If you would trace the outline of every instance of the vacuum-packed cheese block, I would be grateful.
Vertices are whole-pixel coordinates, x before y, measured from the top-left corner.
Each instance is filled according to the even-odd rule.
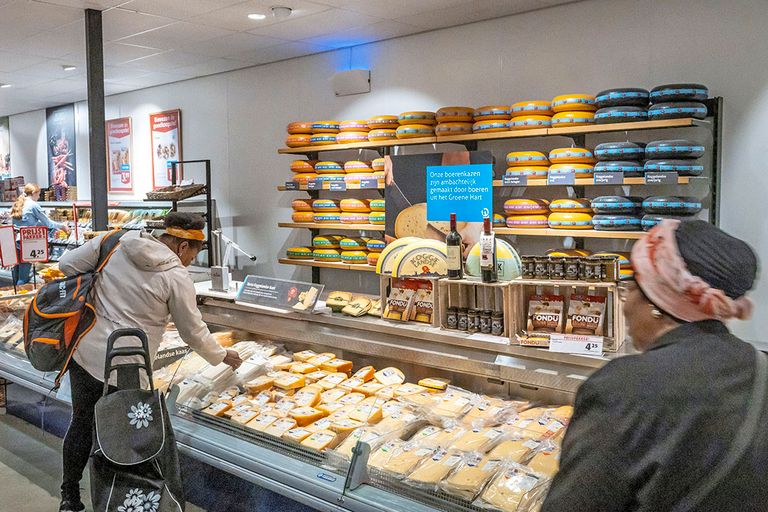
[[[425,460],[412,471],[404,481],[412,486],[421,487],[433,488],[455,468],[459,465],[463,457],[461,452],[455,451],[438,450],[432,456]]]
[[[324,417],[326,413],[312,407],[299,407],[290,411],[289,416],[294,419],[295,419],[298,426],[303,427]]]
[[[232,402],[228,400],[224,400],[215,403],[203,410],[203,413],[211,415],[217,417],[221,417],[233,407]]]
[[[411,412],[399,412],[385,417],[375,425],[375,430],[383,435],[397,431],[402,431],[408,426],[419,421],[418,417]]]
[[[394,396],[397,397],[412,395],[425,392],[429,388],[416,384],[410,383],[402,384],[395,388],[394,392]]]
[[[293,389],[293,390],[301,388],[306,385],[306,380],[303,374],[289,374],[281,376],[274,381],[274,386],[281,389]]]
[[[472,453],[466,455],[454,472],[440,484],[440,488],[444,491],[450,494],[464,499],[470,501],[476,497],[490,479],[502,468],[503,460],[489,456],[484,456],[478,453]]]
[[[413,471],[416,466],[434,453],[434,449],[419,446],[408,443],[395,449],[389,459],[383,466],[383,470],[390,473],[397,478],[403,478]]]
[[[473,405],[469,412],[461,419],[462,423],[470,427],[479,427],[486,426],[498,423],[506,413],[510,411],[509,402],[499,399],[487,397],[483,397],[477,403]]]
[[[267,427],[264,432],[268,434],[272,435],[276,437],[281,437],[287,432],[297,426],[296,421],[290,418],[280,418]]]
[[[442,446],[451,446],[455,440],[464,434],[467,430],[457,425],[453,425],[443,428],[433,425],[429,425],[421,429],[412,436],[410,442],[416,443],[420,445],[433,447]]]
[[[393,367],[387,367],[375,373],[374,376],[377,381],[385,385],[401,384],[405,381],[405,377],[402,371],[397,368]]]
[[[387,442],[370,454],[368,461],[368,467],[380,470],[382,470],[396,452],[397,453],[404,444],[404,441],[397,439]]]
[[[540,443],[539,441],[527,438],[521,438],[519,439],[511,439],[503,441],[491,450],[488,455],[489,457],[520,463],[528,458],[533,451],[539,447]]]
[[[278,415],[271,413],[263,413],[245,425],[248,428],[262,432],[264,432],[271,424],[279,419]]]
[[[244,425],[248,423],[257,417],[260,413],[260,409],[258,406],[248,405],[242,405],[232,410],[234,411],[231,415],[232,421],[239,424]]]
[[[531,470],[537,473],[552,477],[556,474],[559,468],[559,450],[554,449],[550,451],[544,450],[538,452],[527,464]]]
[[[491,446],[499,440],[505,432],[499,428],[491,427],[485,428],[475,428],[466,432],[452,444],[452,448],[464,451],[474,451],[485,452],[489,450]]]
[[[497,475],[482,493],[479,499],[482,502],[498,509],[504,512],[513,512],[517,511],[519,506],[525,501],[529,493],[536,492],[536,489],[546,481],[545,477],[525,470],[522,468],[513,466],[508,468]]]
[[[329,429],[340,434],[346,435],[353,431],[362,427],[366,425],[365,423],[360,421],[349,418],[346,418],[335,421],[333,421]]]
[[[334,447],[339,438],[337,434],[330,430],[323,430],[315,432],[301,442],[301,445],[319,451],[323,451]]]
[[[385,386],[376,391],[375,396],[386,399],[386,400],[390,400],[394,398],[394,391],[399,384],[394,384],[392,385]]]
[[[300,443],[312,434],[312,432],[305,428],[298,427],[285,432],[282,436],[283,439],[295,442]]]
[[[350,418],[361,422],[372,424],[379,422],[382,418],[382,412],[381,408],[383,404],[383,400],[376,397],[369,397],[357,404],[354,410],[349,415]]]
[[[333,389],[347,379],[347,373],[336,372],[335,373],[331,373],[324,378],[317,382],[316,384],[325,390]]]

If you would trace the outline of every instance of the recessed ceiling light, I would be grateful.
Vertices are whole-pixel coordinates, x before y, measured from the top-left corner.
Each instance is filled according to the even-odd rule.
[[[6,83],[2,83],[1,85],[0,83],[0,88],[8,88],[12,87],[12,84]]]
[[[281,19],[289,17],[293,11],[290,7],[280,6],[273,6],[271,9],[272,13],[275,18]]]
[[[256,20],[262,20],[266,18],[266,15],[257,13],[253,13],[255,14],[249,14],[248,17],[249,19]]]
[[[72,71],[77,69],[76,66],[72,65],[62,65],[61,68],[65,71]]]

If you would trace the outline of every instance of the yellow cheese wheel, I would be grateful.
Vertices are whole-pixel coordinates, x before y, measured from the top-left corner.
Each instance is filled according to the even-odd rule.
[[[390,115],[380,115],[378,116],[373,116],[367,120],[367,124],[370,130],[381,129],[396,129],[399,124],[398,120],[398,116]]]
[[[296,199],[292,201],[292,207],[294,211],[299,212],[309,212],[313,211],[312,205],[314,200],[312,199]]]
[[[549,167],[543,166],[535,166],[530,165],[526,166],[509,167],[506,171],[506,175],[517,176],[527,176],[529,180],[540,179],[546,179]]]
[[[314,166],[316,174],[338,174],[343,172],[343,167],[341,163],[332,161],[318,161]]]
[[[519,198],[507,200],[504,204],[504,209],[506,213],[511,215],[520,214],[544,214],[549,213],[549,204],[547,200],[541,199],[536,199]]]
[[[385,199],[371,199],[369,203],[370,207],[372,211],[383,212],[385,211]]]
[[[382,141],[393,140],[397,138],[397,133],[396,129],[372,129],[369,133],[368,137],[369,141]]]
[[[592,215],[585,213],[558,213],[551,213],[548,220],[549,222],[549,226],[554,229],[585,229],[583,230],[593,229],[592,220]]]
[[[434,135],[434,128],[430,125],[408,124],[406,125],[402,125],[396,129],[396,137],[399,139],[407,139],[424,137],[428,137]]]
[[[513,167],[536,165],[543,166],[549,166],[549,161],[547,155],[538,151],[518,151],[514,152],[511,152],[506,155],[506,161],[508,166]]]
[[[314,212],[307,212],[303,211],[299,212],[297,211],[292,214],[292,221],[296,223],[309,223],[314,222]]]
[[[595,103],[595,98],[593,95],[581,94],[567,94],[556,96],[552,101],[552,110],[556,113],[564,112],[585,111],[593,112],[597,110]]]
[[[340,251],[333,249],[315,249],[313,252],[313,258],[318,261],[336,262],[340,261]]]
[[[385,185],[385,171],[374,171],[373,175],[378,178],[378,184],[377,184],[379,188],[383,188]]]
[[[554,111],[552,110],[550,101],[542,100],[531,100],[514,103],[511,107],[511,114],[512,118],[535,115],[542,116],[550,116],[554,115]]]
[[[311,136],[306,134],[297,134],[293,135],[289,135],[286,139],[286,146],[292,148],[296,147],[309,146],[311,143]]]
[[[367,120],[346,120],[339,123],[340,132],[366,132],[370,130],[367,123]]]
[[[434,116],[439,124],[451,122],[470,123],[473,121],[474,109],[469,107],[453,106],[443,107],[438,110]]]
[[[346,175],[344,180],[348,188],[353,187],[359,188],[361,184],[361,180],[364,178],[376,178],[373,173],[369,172],[355,172]]]
[[[497,120],[494,119],[490,120],[483,120],[475,122],[473,126],[473,133],[486,133],[507,131],[509,128],[508,121],[502,120]]]
[[[343,250],[357,251],[361,251],[366,250],[366,246],[367,242],[365,239],[356,237],[345,237],[340,242],[340,248]]]
[[[290,259],[311,259],[313,258],[312,254],[312,250],[306,247],[292,247],[287,249],[287,257]]]
[[[313,160],[295,160],[291,163],[290,170],[295,173],[315,173],[314,164],[317,162]]]
[[[575,125],[583,125],[594,124],[594,113],[590,112],[567,111],[556,114],[552,119],[552,127]]]
[[[376,239],[368,239],[366,242],[366,247],[368,251],[377,253],[382,252],[386,245],[385,241]]]
[[[313,212],[341,212],[339,201],[330,199],[317,199],[312,202]]]
[[[344,163],[343,169],[347,173],[372,173],[371,163],[366,161],[355,160],[351,160]]]
[[[543,128],[548,128],[552,126],[552,118],[547,116],[533,115],[523,116],[513,118],[509,123],[509,130],[521,130]]]
[[[473,123],[469,122],[440,122],[435,129],[435,134],[438,136],[463,135],[471,134],[473,131]]]
[[[313,173],[300,173],[293,175],[293,181],[298,183],[301,185],[306,185],[308,181],[314,180],[318,177],[317,173],[311,172]]]
[[[312,123],[312,130],[313,134],[327,133],[331,134],[335,134],[339,132],[340,125],[338,121],[330,120],[325,120],[321,121],[316,121]]]
[[[336,212],[334,213],[314,213],[314,223],[340,223],[340,213]]]
[[[385,223],[385,213],[383,212],[374,211],[369,214],[369,221],[371,224],[378,225],[384,225]]]
[[[364,132],[342,132],[336,135],[336,140],[335,138],[337,144],[351,144],[355,143],[368,142],[368,131]]]
[[[549,167],[549,173],[555,175],[573,172],[577,178],[591,177],[594,171],[594,166],[590,164],[572,163],[574,164],[554,164]]]
[[[507,105],[489,105],[476,108],[473,115],[474,121],[495,120],[506,120],[510,119],[510,107]]]
[[[503,215],[496,213],[495,212],[492,221],[493,225],[496,226],[504,227],[506,224],[506,219]]]
[[[342,212],[357,212],[370,213],[371,209],[368,201],[363,199],[349,198],[341,199],[340,206]]]
[[[313,238],[313,242],[312,244],[315,249],[336,249],[340,247],[340,242],[344,237],[340,235],[318,235]],[[312,355],[307,357],[307,359],[317,354],[312,353]],[[294,354],[294,358],[296,358],[297,354]],[[301,361],[303,359],[296,359]],[[304,351],[307,352],[312,352],[310,351]]]
[[[368,254],[366,251],[342,251],[341,256],[341,262],[349,264],[367,264],[367,260]]]
[[[287,125],[287,132],[292,135],[297,134],[312,134],[312,122],[292,122]]]
[[[426,111],[408,111],[401,113],[398,117],[398,123],[401,125],[409,125],[414,124],[435,126],[436,122],[436,116],[434,112]]]
[[[507,217],[506,224],[508,228],[546,228],[548,225],[548,215],[511,215]]]
[[[368,255],[367,259],[367,263],[372,266],[376,266],[378,262],[379,256],[380,258],[380,253],[376,252],[369,252]]]
[[[594,164],[596,160],[591,150],[584,148],[573,147],[569,148],[557,148],[550,151],[549,155],[549,159],[552,164],[567,163],[573,163]]]
[[[374,159],[371,163],[371,166],[374,171],[384,171],[385,163],[385,159],[382,157]]]
[[[591,213],[591,203],[589,199],[567,198],[565,199],[557,199],[552,201],[549,206],[552,212],[584,213]]]
[[[358,212],[343,212],[340,216],[340,222],[346,224],[365,224],[369,223],[369,214]]]
[[[591,255],[590,251],[585,250],[581,249],[551,249],[546,252],[546,255],[554,257],[585,257]]]
[[[319,134],[317,135],[312,135],[310,141],[310,145],[315,145],[319,146],[326,145],[331,145],[336,144],[336,135],[332,134]]]

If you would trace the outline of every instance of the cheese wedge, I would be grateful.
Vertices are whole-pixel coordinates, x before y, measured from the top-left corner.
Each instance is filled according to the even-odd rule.
[[[293,373],[288,375],[282,376],[278,378],[274,381],[274,386],[281,389],[286,390],[293,390],[301,388],[306,385],[306,379],[304,375],[298,374]]]
[[[401,384],[405,381],[405,377],[402,371],[397,368],[393,367],[390,367],[382,369],[374,374],[374,378],[379,382],[385,385]]]
[[[339,388],[343,389],[348,392],[352,392],[355,388],[361,386],[366,382],[364,380],[358,377],[354,377],[347,379],[338,385]]]
[[[262,391],[252,399],[252,403],[257,406],[262,407],[268,403],[272,400],[272,394],[267,391]]]
[[[492,424],[496,424],[502,415],[509,410],[509,403],[503,400],[488,397],[484,397],[460,420],[465,424],[471,427],[482,426],[486,426]]]
[[[294,361],[290,357],[280,354],[271,356],[268,360],[268,366],[277,371],[287,371],[290,367],[290,366]]]
[[[333,389],[338,386],[347,379],[348,375],[345,373],[335,372],[337,373],[331,373],[322,379],[316,382],[316,384],[325,390]]]
[[[438,378],[426,378],[421,380],[417,383],[421,386],[432,389],[441,390],[445,390],[450,383],[450,380],[446,379]]]
[[[317,353],[311,350],[307,350],[299,352],[293,354],[294,360],[300,362],[307,362],[309,359],[318,355]]]
[[[325,363],[331,360],[336,358],[336,355],[332,353],[322,353],[308,359],[307,362],[316,366],[321,367]]]
[[[466,413],[471,401],[468,397],[462,396],[456,396],[452,398],[441,400],[438,405],[433,408],[433,413],[439,416],[454,418],[458,418]]]
[[[399,385],[399,386],[394,389],[394,397],[406,396],[424,392],[428,389],[425,387],[420,385],[409,383]]]
[[[359,441],[366,442],[370,444],[380,437],[377,432],[364,428],[360,428],[351,432],[348,437],[345,438],[343,442],[336,447],[335,451],[346,458],[352,458],[352,451]],[[372,451],[369,460],[375,451],[372,445]]]
[[[518,416],[521,419],[537,419],[546,412],[546,409],[541,407],[536,407],[520,412]]]
[[[433,449],[415,446],[410,444],[404,445],[394,452],[383,468],[383,470],[393,474],[397,478],[402,478],[411,473],[418,464],[432,455],[434,451]]]
[[[313,433],[305,428],[299,428],[290,429],[282,435],[283,439],[295,442],[300,443]]]
[[[318,368],[310,363],[302,362],[295,362],[289,367],[289,371],[293,373],[306,374],[314,372],[318,370]]]
[[[332,421],[329,417],[325,417],[305,427],[304,428],[312,433],[320,431],[329,429]]]
[[[382,418],[382,402],[375,397],[369,397],[359,403],[349,415],[351,419],[371,424],[378,423]]]
[[[352,418],[347,418],[332,422],[330,429],[335,432],[341,434],[348,434],[354,430],[358,429],[366,425],[365,423],[351,419]]]
[[[504,433],[501,429],[495,428],[475,428],[465,433],[452,444],[452,448],[463,451],[471,451],[486,452]]]
[[[367,396],[373,396],[386,386],[376,381],[370,381],[353,388],[354,392],[363,394]]]
[[[232,401],[220,401],[211,405],[202,411],[203,413],[211,415],[217,417],[221,417],[233,407]]]
[[[333,448],[339,437],[336,433],[330,430],[322,430],[314,433],[301,442],[301,445],[319,451],[323,451],[330,448]]]
[[[319,386],[309,385],[296,392],[293,399],[297,407],[314,407],[320,402],[322,389]]]
[[[337,411],[348,406],[338,402],[330,402],[328,403],[322,403],[315,406],[315,408],[323,412],[327,415],[333,415]]]
[[[283,417],[288,416],[290,411],[296,407],[296,403],[292,397],[285,397],[279,401],[274,405],[273,409],[278,416]]]
[[[442,482],[441,489],[448,493],[470,501],[480,492],[485,485],[496,473],[502,466],[503,460],[495,458],[491,456],[482,457],[477,454],[472,455],[468,455],[463,463],[457,468],[455,472]]]
[[[394,414],[402,412],[404,409],[409,410],[406,405],[398,401],[393,400],[389,400],[382,405],[382,414],[385,418]]]
[[[298,426],[303,427],[312,423],[322,418],[326,415],[324,412],[312,407],[299,407],[290,411],[289,416],[295,419]]]
[[[295,390],[293,389],[286,390],[277,388],[273,388],[271,392],[271,401],[276,403],[280,401],[285,398],[293,396],[295,394]]]
[[[345,390],[340,388],[335,388],[329,390],[323,391],[320,395],[320,403],[329,403],[336,402],[348,393]]]
[[[412,423],[418,421],[418,417],[410,412],[399,412],[385,417],[375,425],[375,430],[383,435],[396,431],[400,431]]]
[[[308,383],[314,383],[321,380],[329,374],[328,372],[322,370],[318,370],[307,374],[305,374],[306,379]]]
[[[294,428],[296,428],[297,424],[295,420],[291,418],[280,418],[271,424],[264,432],[267,434],[272,435],[276,437],[282,437],[285,433]]]
[[[236,408],[231,416],[231,420],[239,424],[244,425],[254,419],[259,415],[260,411],[258,407],[251,405],[242,405]]]
[[[264,390],[270,389],[273,385],[275,379],[265,375],[263,375],[246,383],[245,386],[247,391],[252,394],[257,394]]]
[[[263,432],[274,422],[280,418],[277,415],[269,413],[263,413],[245,425],[248,428],[258,431]]]
[[[338,421],[344,419],[349,418],[349,414],[354,410],[356,406],[351,404],[349,405],[345,405],[342,407],[329,414],[327,418],[332,421]]]
[[[394,384],[393,385],[385,386],[376,392],[375,396],[389,400],[394,399],[394,390],[400,385]]]
[[[374,366],[368,366],[361,368],[355,372],[352,376],[352,378],[356,378],[360,379],[364,382],[367,382],[374,378],[375,370]]]
[[[367,398],[364,394],[360,393],[353,392],[344,396],[337,401],[345,405],[355,405],[361,402]]]
[[[518,463],[524,460],[539,446],[540,442],[529,439],[518,439],[516,440],[509,440],[503,441],[491,450],[488,455],[492,458],[497,459],[501,459]]]
[[[338,359],[333,359],[321,365],[320,369],[330,372],[339,372],[347,374],[351,373],[353,366],[352,361],[345,360],[336,358]]]
[[[394,453],[398,452],[403,445],[404,441],[397,439],[387,442],[370,454],[368,461],[368,467],[383,470],[385,466],[393,455]]]
[[[416,486],[427,485],[434,486],[449,474],[455,468],[461,463],[463,458],[461,452],[451,451],[439,450],[421,464],[407,477],[406,482]]]
[[[410,442],[415,442],[420,445],[431,447],[441,446],[446,447],[451,446],[455,439],[461,436],[467,431],[457,426],[442,428],[433,425],[429,425],[418,431],[410,440]]]

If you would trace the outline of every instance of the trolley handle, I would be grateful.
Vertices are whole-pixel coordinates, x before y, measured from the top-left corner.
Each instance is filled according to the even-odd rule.
[[[112,372],[120,368],[133,367],[140,369],[144,369],[150,384],[150,389],[154,391],[154,386],[152,380],[152,367],[150,359],[148,338],[146,334],[143,330],[136,328],[122,328],[112,332],[108,338],[107,343],[104,383],[105,394],[108,389],[108,383]],[[134,337],[139,339],[141,343],[140,347],[136,346],[114,347],[117,340],[125,337]],[[113,359],[120,357],[130,357],[132,356],[138,356],[143,358],[144,363],[113,364]]]

